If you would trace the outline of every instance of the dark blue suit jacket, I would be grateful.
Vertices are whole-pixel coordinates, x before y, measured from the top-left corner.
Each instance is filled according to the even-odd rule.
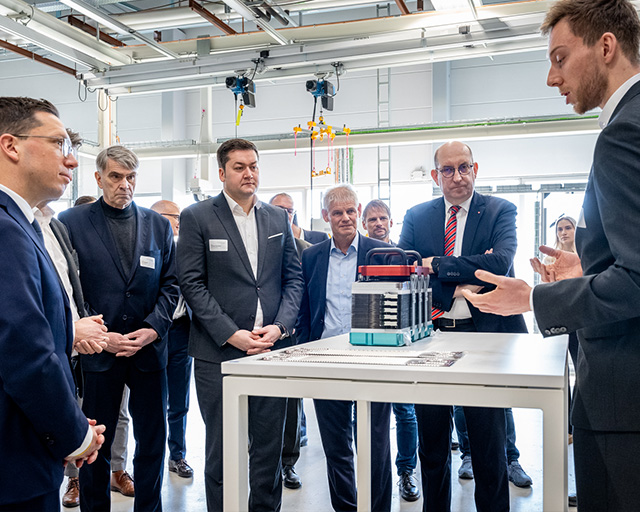
[[[155,212],[132,204],[137,218],[137,232],[133,263],[129,275],[124,275],[120,259],[103,211],[102,199],[94,203],[73,208],[60,214],[59,219],[67,226],[72,244],[78,253],[80,277],[86,302],[94,312],[102,314],[109,331],[126,334],[145,327],[152,327],[158,334],[158,339],[141,349],[132,357],[138,369],[144,371],[156,371],[165,368],[167,363],[167,345],[166,338],[179,295],[176,276],[174,243],[170,222]],[[104,351],[100,354],[81,355],[82,369],[89,371],[104,371],[111,368],[116,358],[114,354]],[[152,258],[154,268],[141,265],[141,257]]]
[[[577,330],[580,346],[578,354],[577,382],[573,400],[572,424],[581,428],[599,431],[640,431],[640,350],[640,224],[640,83],[636,83],[622,98],[597,140],[592,167],[584,197],[583,216],[576,229],[576,244],[583,268],[583,277],[538,285],[534,289],[533,298],[535,318],[544,336]],[[611,455],[628,461],[628,452]]]
[[[302,253],[302,267],[305,287],[296,327],[296,338],[298,343],[313,341],[320,339],[323,331],[326,306],[326,286],[331,244],[331,240],[327,239],[323,242],[308,248]],[[357,267],[364,265],[367,252],[371,249],[378,247],[391,247],[386,243],[360,235],[357,254]],[[352,280],[356,281],[357,271]]]
[[[493,288],[475,278],[474,272],[480,268],[498,275],[513,276],[513,261],[517,246],[515,219],[516,215],[516,207],[511,203],[503,199],[474,193],[466,222],[461,253],[460,257],[444,257],[445,202],[442,197],[416,206],[407,211],[404,221],[401,236],[398,246],[403,249],[412,249],[417,251],[424,257],[441,256],[438,276],[430,275],[430,283],[433,293],[433,306],[448,312],[453,304],[453,295],[458,284],[479,284],[485,286],[485,292]],[[483,313],[467,302],[477,331],[485,332],[527,332],[522,314],[506,317]],[[489,249],[493,250],[492,254],[484,254]]]
[[[304,239],[310,243],[315,245],[329,239],[329,236],[325,232],[309,230],[303,230],[304,234]]]
[[[45,248],[17,205],[8,195],[0,191],[0,293],[2,304],[0,311],[0,453],[4,462],[0,467],[0,505],[25,500],[58,490],[63,478],[63,459],[81,445],[87,432],[88,424],[76,401],[74,384],[69,362],[73,340],[72,321],[68,300]],[[20,473],[16,479],[16,467]]]

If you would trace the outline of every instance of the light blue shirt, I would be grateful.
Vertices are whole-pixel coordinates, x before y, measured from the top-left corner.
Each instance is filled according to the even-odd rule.
[[[357,255],[359,236],[358,232],[350,245],[346,255],[335,246],[335,242],[332,237],[327,276],[326,291],[326,305],[324,323],[323,338],[349,333],[351,329],[351,313],[352,309],[351,299],[352,293],[351,289],[357,270]]]

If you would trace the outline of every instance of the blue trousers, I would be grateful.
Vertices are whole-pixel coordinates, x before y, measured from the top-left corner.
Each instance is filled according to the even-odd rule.
[[[398,476],[406,472],[413,472],[417,464],[417,423],[414,404],[394,403],[392,406],[396,421],[397,455],[395,462]]]
[[[186,458],[186,424],[189,407],[191,373],[192,369],[192,359],[188,354],[188,343],[190,328],[189,316],[185,315],[173,322],[168,334],[168,361],[167,365],[168,399],[167,421],[168,425],[168,443],[170,459],[176,461]]]

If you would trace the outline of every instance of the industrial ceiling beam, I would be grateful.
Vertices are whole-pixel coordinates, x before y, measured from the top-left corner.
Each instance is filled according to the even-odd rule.
[[[234,35],[238,33],[226,23],[225,23],[219,18],[199,4],[193,0],[189,0],[189,8],[198,14],[203,18],[221,30],[228,35]]]
[[[269,58],[265,59],[266,71],[256,76],[254,81],[277,79],[281,77],[313,75],[323,66],[332,71],[331,62],[341,61],[349,71],[426,63],[546,48],[546,41],[539,35],[538,24],[514,29],[494,30],[491,35],[479,32],[468,35],[453,34],[426,39],[419,36],[421,31],[416,31],[410,39],[394,40],[387,34],[350,44],[339,41],[271,48]],[[85,73],[82,77],[90,87],[108,89],[110,94],[124,94],[152,85],[169,90],[183,89],[186,82],[206,84],[213,77],[222,77],[241,69],[258,56],[259,49],[200,57],[197,61],[183,60],[176,62],[169,68],[162,62],[149,62],[126,66],[96,74]]]
[[[126,45],[123,42],[115,38],[104,32],[98,30],[94,27],[84,22],[75,16],[69,15],[67,19],[69,24],[86,32],[93,36],[97,36],[101,40],[113,46],[121,47]]]
[[[0,40],[0,47],[4,48],[18,54],[28,58],[28,59],[36,61],[58,70],[76,77],[76,70],[55,61],[46,58],[15,45],[2,40]]]
[[[407,6],[404,0],[395,0],[396,4],[400,11],[402,15],[406,15],[411,13]]]

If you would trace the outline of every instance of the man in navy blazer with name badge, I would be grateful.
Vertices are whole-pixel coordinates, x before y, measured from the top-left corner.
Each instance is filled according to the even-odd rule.
[[[640,322],[640,246],[639,241],[640,221],[640,22],[635,5],[626,0],[561,0],[550,7],[541,30],[550,35],[548,46],[551,65],[546,84],[558,89],[579,115],[600,106],[599,126],[603,129],[597,140],[581,213],[576,228],[576,246],[580,260],[575,254],[558,251],[550,269],[560,280],[531,287],[523,281],[479,272],[477,277],[498,286],[495,291],[484,295],[469,294],[468,298],[482,310],[500,314],[515,314],[532,309],[542,335],[549,336],[577,331],[579,346],[575,388],[571,417],[573,428],[577,499],[580,512],[631,512],[640,508],[640,490],[638,485],[640,442]]]
[[[59,199],[71,179],[71,170],[78,165],[72,144],[54,106],[46,100],[0,97],[0,232],[2,236],[0,247],[0,291],[3,303],[0,313],[0,450],[4,463],[0,472],[0,511],[59,511],[59,488],[63,478],[64,462],[76,461],[77,465],[94,460],[103,441],[104,426],[89,422],[77,404],[70,362],[73,339],[72,317],[67,296],[46,249],[42,232],[34,218],[33,207]]]
[[[444,196],[413,207],[406,214],[398,247],[418,251],[423,257],[423,264],[430,269],[430,285],[433,291],[434,327],[442,331],[483,332],[527,332],[522,315],[503,317],[479,312],[460,295],[464,288],[479,292],[484,286],[473,274],[478,269],[488,269],[500,275],[513,275],[513,260],[516,250],[516,207],[504,199],[477,194],[474,189],[478,166],[468,145],[455,141],[440,146],[434,154],[435,166],[431,174]],[[477,511],[509,511],[509,494],[506,449],[506,418],[504,409],[464,406],[471,451],[471,459],[476,486],[475,499]],[[423,511],[448,511],[451,507],[451,452],[452,406],[416,405],[424,501]]]
[[[194,375],[199,404],[206,428],[205,485],[208,512],[220,512],[223,508],[223,492],[222,385],[221,362],[280,348],[289,345],[299,306],[303,285],[300,266],[287,213],[281,209],[259,201],[256,194],[259,184],[258,150],[254,144],[242,139],[230,139],[218,147],[219,176],[224,189],[219,195],[186,208],[181,215],[181,226],[178,244],[178,262],[181,291],[193,313],[188,352],[194,357]],[[287,399],[251,396],[249,400],[249,511],[280,511],[282,498],[282,479],[281,456]]]
[[[110,506],[110,450],[117,422],[125,384],[130,388],[129,408],[135,432],[136,449],[133,461],[135,488],[134,511],[149,512],[162,510],[161,494],[166,436],[166,393],[167,335],[179,294],[175,269],[175,254],[172,229],[169,221],[153,211],[138,207],[133,201],[138,165],[136,154],[121,146],[112,146],[98,153],[96,179],[104,196],[94,203],[76,207],[60,214],[59,218],[67,226],[72,244],[78,253],[80,276],[85,299],[90,308],[101,313],[109,330],[107,346],[100,354],[80,355],[84,381],[83,410],[104,422],[107,427],[105,438],[106,448],[93,466],[80,470],[80,502],[83,510],[108,510]]]
[[[354,190],[348,185],[339,185],[325,192],[322,214],[325,221],[330,223],[333,237],[306,249],[301,257],[305,287],[296,329],[298,344],[347,333],[351,331],[351,284],[356,280],[358,267],[365,264],[366,253],[371,249],[391,245],[360,235],[357,230],[361,208]],[[316,399],[314,403],[323,447],[326,458],[331,503],[335,511],[355,511],[357,507],[356,483],[353,447],[353,401],[322,400]],[[371,413],[372,436],[371,485],[371,497],[372,509],[377,512],[389,511],[391,506],[392,478],[390,447],[390,419],[391,405],[387,403],[373,403]]]

